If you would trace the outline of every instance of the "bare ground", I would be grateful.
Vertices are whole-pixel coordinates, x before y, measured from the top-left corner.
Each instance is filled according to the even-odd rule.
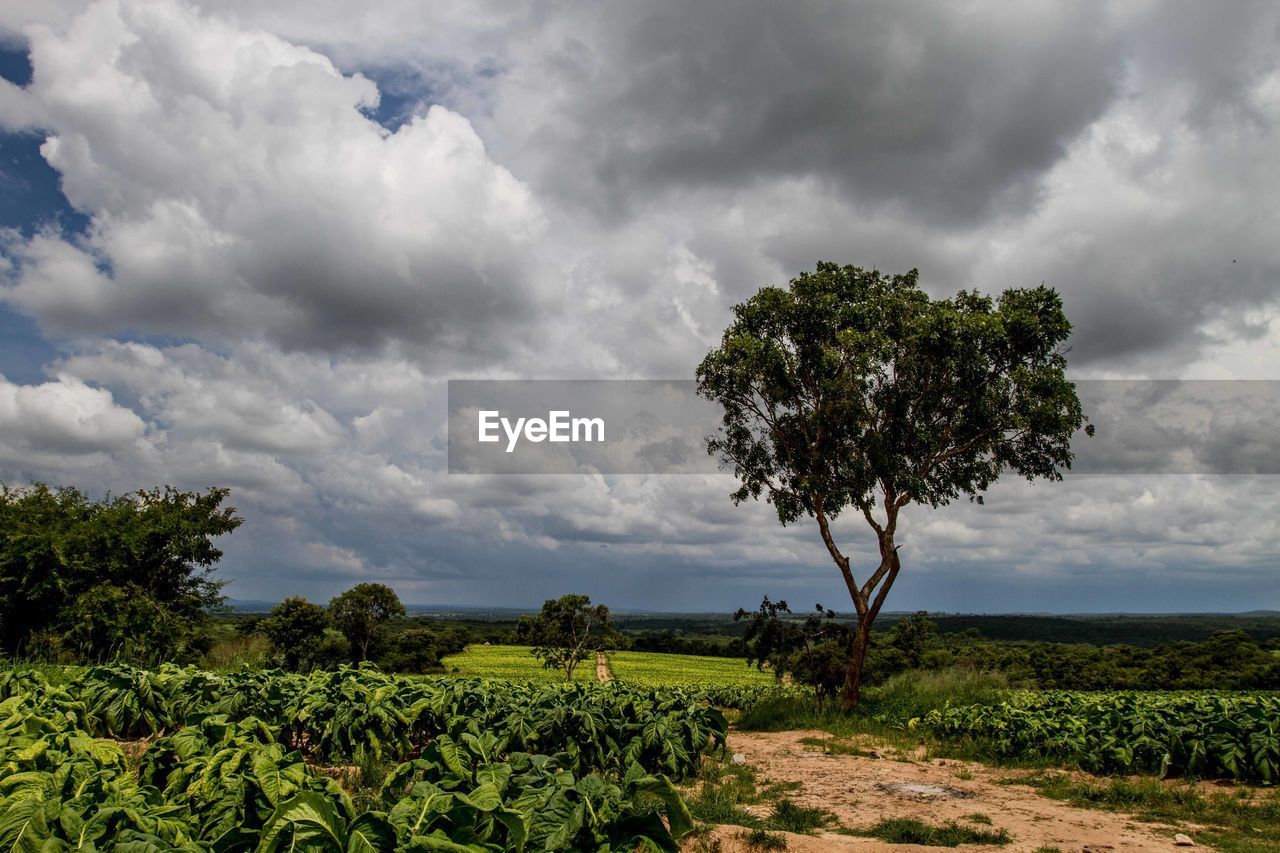
[[[966,845],[955,849],[969,852],[1002,850],[1017,853],[1056,848],[1064,853],[1087,851],[1174,851],[1174,827],[1137,822],[1120,813],[1077,808],[1043,796],[1027,785],[999,784],[998,780],[1022,775],[1018,771],[992,768],[977,763],[899,755],[891,748],[870,740],[858,741],[858,746],[883,756],[833,755],[799,741],[807,737],[830,739],[821,731],[792,731],[774,733],[730,732],[729,750],[743,755],[764,781],[799,783],[800,788],[788,796],[802,806],[825,808],[834,813],[845,828],[868,828],[887,818],[914,818],[934,825],[950,820],[981,829],[1006,829],[1014,840],[1006,846]],[[786,834],[789,852],[856,851],[860,853],[907,853],[945,848],[895,844],[821,831],[813,836]],[[741,827],[719,826],[712,833],[723,853],[752,850]],[[990,827],[967,819],[974,814],[990,818]],[[711,848],[693,840],[684,847],[689,851]]]
[[[609,682],[615,679],[609,667],[607,656],[602,652],[596,654],[596,671],[598,682]]]

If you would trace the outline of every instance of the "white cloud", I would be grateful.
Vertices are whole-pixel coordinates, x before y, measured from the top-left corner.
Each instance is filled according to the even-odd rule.
[[[411,598],[521,603],[601,581],[647,605],[722,605],[735,589],[821,590],[825,604],[840,602],[840,583],[811,526],[781,530],[767,505],[731,506],[729,477],[489,478],[445,474],[443,377],[688,377],[741,299],[824,258],[899,271],[918,265],[932,293],[1049,283],[1061,289],[1078,328],[1077,353],[1116,373],[1273,377],[1277,366],[1276,127],[1275,13],[1260,6],[1237,20],[1155,4],[1073,8],[1027,5],[1013,23],[1031,38],[995,38],[979,17],[943,12],[905,29],[886,3],[823,17],[772,7],[735,4],[734,16],[654,5],[625,10],[635,27],[576,5],[376,4],[99,0],[89,3],[4,4],[0,28],[28,27],[36,78],[26,90],[0,86],[0,122],[47,131],[44,154],[92,225],[82,237],[50,229],[0,243],[0,298],[61,339],[54,382],[0,386],[0,474],[68,479],[92,489],[228,484],[248,522],[227,547],[237,595],[328,594],[361,576],[393,580]],[[1091,477],[1050,485],[1001,484],[984,508],[912,509],[903,524],[904,581],[934,600],[951,576],[979,591],[1029,577],[1067,590],[1170,576],[1207,591],[1216,571],[1257,580],[1278,563],[1273,487],[1268,479]],[[381,94],[357,69],[416,84],[409,121],[392,134],[368,117]],[[875,558],[860,519],[841,518],[838,530],[861,567]]]
[[[130,448],[142,439],[146,431],[146,424],[133,410],[117,404],[109,391],[89,386],[75,376],[61,375],[54,381],[33,385],[17,385],[0,376],[0,446],[5,454],[20,457],[27,453],[77,455],[106,453]]]
[[[143,331],[227,341],[265,339],[302,349],[377,350],[396,340],[425,346],[437,356],[502,348],[515,322],[539,311],[542,296],[535,251],[544,216],[526,188],[492,161],[466,118],[437,105],[390,134],[364,114],[380,97],[372,81],[344,75],[324,56],[260,30],[243,29],[175,2],[94,2],[65,29],[29,28],[36,77],[24,94],[40,108],[48,136],[41,153],[60,174],[68,200],[93,220],[88,235],[75,240],[47,232],[4,250],[19,266],[0,296],[57,335]]]

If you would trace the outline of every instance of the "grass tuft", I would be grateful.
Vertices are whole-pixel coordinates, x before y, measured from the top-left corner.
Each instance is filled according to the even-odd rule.
[[[1180,824],[1190,821],[1204,828],[1192,832],[1197,842],[1211,845],[1223,853],[1272,853],[1280,848],[1280,794],[1246,787],[1207,793],[1193,784],[1172,784],[1151,778],[1082,780],[1065,773],[1043,772],[1010,781],[1030,785],[1043,794],[1075,805],[1130,813],[1140,820]]]
[[[789,799],[781,799],[776,804],[774,810],[767,823],[770,828],[804,834],[810,833],[835,821],[834,813],[821,808],[799,806]]]
[[[774,850],[782,850],[788,848],[787,839],[783,836],[767,832],[763,829],[757,828],[744,835],[745,844],[755,849]]]
[[[877,838],[891,844],[914,844],[930,846],[955,847],[964,844],[988,844],[1003,845],[1011,842],[1012,838],[1005,829],[991,830],[976,829],[950,822],[939,825],[931,825],[915,819],[897,818],[884,820],[869,829],[853,830],[851,834]]]

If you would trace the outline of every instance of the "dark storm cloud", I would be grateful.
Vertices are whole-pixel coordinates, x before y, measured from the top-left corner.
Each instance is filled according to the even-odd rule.
[[[72,0],[0,5],[0,31],[48,17],[33,33],[36,82],[0,88],[0,125],[57,136],[41,161],[91,227],[78,235],[31,215],[5,240],[0,298],[49,334],[75,335],[27,370],[0,353],[0,473],[75,482],[99,493],[155,482],[230,484],[249,522],[233,537],[223,569],[241,598],[303,593],[321,600],[366,577],[393,583],[406,601],[528,605],[572,589],[623,607],[738,607],[769,593],[838,605],[843,587],[812,527],[780,529],[768,504],[732,505],[732,477],[472,476],[446,474],[442,365],[479,377],[688,377],[743,298],[827,259],[900,272],[917,266],[931,295],[1049,283],[1060,290],[1075,328],[1070,364],[1079,376],[1275,376],[1280,221],[1280,77],[1276,4],[1041,4],[662,2],[627,4],[388,1],[355,9],[340,0]],[[1112,411],[1080,464],[1130,472],[1128,477],[1072,476],[1059,485],[1002,482],[984,506],[913,512],[902,524],[909,567],[890,607],[1080,609],[1275,606],[1275,478],[1141,476],[1141,471],[1267,471],[1277,457],[1269,398],[1247,419],[1220,403],[1180,408],[1169,394],[1150,394]],[[637,434],[641,471],[671,463],[698,443],[657,430]],[[876,557],[860,518],[840,518],[838,534],[862,567]],[[185,345],[159,345],[134,333],[177,336]]]
[[[511,73],[520,77],[518,99],[530,88],[543,87],[537,116],[512,103],[500,103],[497,116],[535,122],[520,137],[535,144],[540,187],[600,210],[623,211],[653,192],[710,185],[739,187],[781,176],[817,176],[868,202],[900,204],[924,220],[973,223],[997,212],[1023,211],[1035,196],[1037,178],[1113,99],[1122,65],[1118,39],[1099,4],[969,6],[917,3],[747,3],[726,1],[692,4],[668,2],[580,8],[550,21],[536,46],[547,51]],[[499,143],[518,162],[524,155]]]

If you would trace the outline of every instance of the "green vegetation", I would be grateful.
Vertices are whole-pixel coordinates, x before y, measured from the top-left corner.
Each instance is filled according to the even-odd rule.
[[[733,502],[765,497],[783,526],[812,517],[850,596],[858,618],[847,653],[841,697],[846,709],[858,703],[872,627],[902,567],[895,536],[901,510],[913,504],[935,508],[964,496],[981,503],[984,492],[1007,471],[1029,480],[1059,480],[1072,461],[1071,438],[1083,428],[1092,436],[1073,383],[1067,380],[1065,343],[1071,330],[1058,292],[1045,286],[1005,290],[997,299],[966,289],[947,299],[933,299],[919,287],[917,269],[898,276],[824,261],[781,287],[766,287],[733,308],[734,320],[697,369],[698,393],[723,409],[722,426],[707,442],[707,450],[740,480]],[[836,541],[833,523],[843,512],[863,516],[875,539],[880,562],[855,579],[856,566]]]
[[[1093,772],[1112,773],[1141,772],[1209,778],[1227,778],[1273,784],[1280,780],[1280,695],[1213,692],[1169,693],[1021,692],[1002,703],[936,708],[914,722],[946,740],[976,742],[984,752],[1003,760],[1033,757],[1070,762]]]
[[[966,706],[980,706],[1002,702],[1010,695],[1001,676],[966,670],[949,670],[941,672],[913,672],[899,675],[879,687],[869,688],[854,713],[815,702],[812,696],[795,691],[776,691],[758,694],[756,701],[744,705],[744,714],[736,723],[743,730],[778,731],[814,728],[840,736],[864,733],[890,734],[905,728],[908,721],[954,702]]]
[[[788,846],[785,836],[771,833],[761,828],[751,830],[744,835],[744,841],[749,847],[762,850],[784,850]]]
[[[460,653],[447,656],[440,661],[447,673],[464,677],[560,682],[564,681],[563,673],[545,668],[539,660],[532,655],[532,648],[528,646],[502,645],[470,645]],[[596,682],[595,667],[578,667],[574,674],[574,682]]]
[[[1012,842],[1012,837],[1004,829],[994,830],[977,829],[950,821],[940,825],[931,825],[915,819],[898,818],[885,820],[868,829],[851,831],[850,834],[876,838],[894,844],[913,844],[946,847],[954,847],[964,844],[987,844],[1004,845]]]
[[[545,600],[540,613],[520,618],[517,628],[517,640],[533,646],[532,653],[548,669],[563,671],[566,680],[571,680],[578,665],[588,658],[594,662],[596,655],[609,645],[615,644],[615,634],[610,624],[608,607],[603,604],[592,606],[588,595],[568,594],[556,599]]]
[[[201,629],[208,623],[210,609],[222,604],[221,583],[212,577],[213,566],[222,555],[212,540],[236,529],[242,521],[233,508],[220,508],[229,490],[216,488],[201,492],[184,492],[168,487],[94,501],[72,487],[50,489],[42,483],[16,489],[0,483],[0,653],[57,662],[197,660],[206,649]]]
[[[797,805],[789,796],[800,785],[775,783],[762,786],[753,768],[724,761],[709,761],[702,764],[695,791],[689,800],[690,812],[694,818],[707,824],[732,824],[760,830],[778,830],[796,833],[810,833],[819,828],[836,825],[835,814],[825,809]],[[746,806],[763,806],[769,807],[769,817],[755,817]]]
[[[384,640],[387,624],[391,619],[405,616],[406,610],[393,590],[384,584],[372,583],[360,583],[331,600],[328,609],[329,618],[348,641],[349,647],[358,662],[369,660],[371,646]]]
[[[924,738],[948,754],[1003,763],[1042,765],[1062,762],[1098,773],[1134,773],[1228,779],[1276,784],[1280,762],[1280,695],[1273,693],[1244,693],[1201,691],[1156,693],[1112,692],[1012,691],[1003,688],[998,678],[970,672],[904,674],[877,688],[870,689],[856,714],[845,714],[794,692],[766,694],[746,709],[736,725],[745,730],[776,731],[815,728],[840,736],[871,732],[891,739]]]
[[[801,806],[789,799],[784,798],[777,802],[768,822],[774,828],[795,833],[810,833],[833,822],[834,818],[833,814],[825,809]]]
[[[695,773],[704,753],[722,745],[727,725],[721,713],[698,702],[693,693],[644,691],[619,685],[544,685],[463,680],[396,679],[367,666],[300,676],[281,672],[221,674],[168,666],[152,671],[115,666],[89,668],[54,686],[33,670],[0,672],[0,849],[67,849],[68,844],[109,849],[380,851],[448,850],[481,853],[491,850],[676,849],[676,839],[692,829],[691,816],[672,783]],[[356,789],[362,812],[339,779]]]
[[[769,687],[777,683],[774,675],[747,665],[745,659],[620,651],[609,653],[608,658],[614,677],[626,683],[646,687],[674,687],[707,688],[750,686]]]
[[[1043,771],[1033,776],[1007,780],[1012,783],[1032,785],[1043,794],[1079,806],[1113,810],[1134,814],[1141,820],[1198,824],[1193,836],[1199,843],[1211,845],[1223,853],[1271,853],[1280,847],[1280,793],[1255,791],[1245,788],[1207,792],[1194,784],[1162,781],[1153,778],[1131,779],[1082,780],[1064,773]]]

